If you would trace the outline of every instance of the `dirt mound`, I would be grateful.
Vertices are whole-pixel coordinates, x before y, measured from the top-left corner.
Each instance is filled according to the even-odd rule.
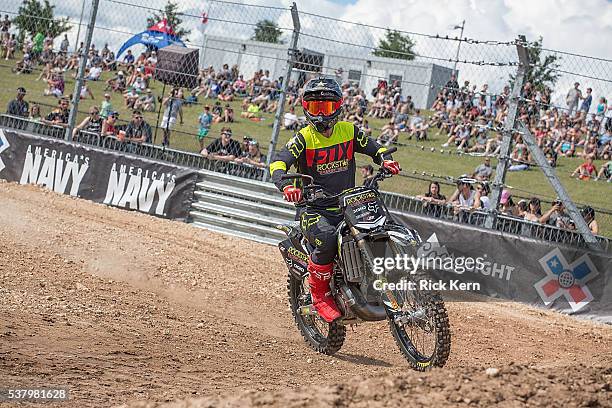
[[[340,407],[365,408],[400,406],[422,407],[493,406],[518,406],[523,405],[549,407],[612,407],[612,368],[578,366],[561,369],[539,369],[510,365],[502,369],[492,368],[485,370],[466,369],[461,372],[437,370],[424,374],[408,373],[401,376],[385,375],[381,378],[355,378],[350,381],[331,386],[319,386],[287,391],[265,392],[250,391],[232,395],[158,403],[139,402],[122,405],[116,408],[198,408],[307,407],[336,408]]]
[[[612,367],[612,327],[580,321],[555,313],[509,303],[448,303],[454,345],[446,368],[427,374],[412,373],[399,353],[385,323],[365,324],[349,330],[343,349],[333,357],[316,354],[305,346],[289,314],[285,290],[286,269],[276,248],[201,230],[181,223],[162,220],[44,191],[36,187],[0,183],[0,324],[0,383],[4,386],[68,386],[71,399],[65,406],[92,407],[148,403],[152,406],[188,398],[207,397],[213,406],[267,402],[296,405],[361,404],[353,395],[368,394],[363,404],[376,404],[379,388],[393,390],[408,401],[417,386],[419,403],[434,406],[453,403],[456,394],[476,402],[479,386],[485,392],[478,401],[493,401],[497,388],[506,401],[518,402],[530,391],[529,401],[552,399],[558,387],[565,387],[579,396],[574,403],[594,406],[610,388],[596,388],[611,381],[608,373],[594,367]],[[497,367],[502,375],[488,378],[483,372],[489,367]],[[307,400],[314,386],[321,401]],[[548,397],[538,395],[540,383]],[[520,379],[529,378],[524,392]],[[505,389],[506,382],[517,386]]]

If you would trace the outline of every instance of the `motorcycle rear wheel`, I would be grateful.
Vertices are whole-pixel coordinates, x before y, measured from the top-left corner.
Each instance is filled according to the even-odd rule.
[[[312,304],[308,283],[305,276],[302,280],[297,279],[292,273],[289,273],[287,289],[288,289],[289,302],[292,314],[297,325],[306,343],[317,352],[328,355],[333,355],[342,348],[346,335],[346,327],[342,324],[337,322],[327,323],[321,318],[315,315],[305,315],[300,312],[301,306],[307,306]]]

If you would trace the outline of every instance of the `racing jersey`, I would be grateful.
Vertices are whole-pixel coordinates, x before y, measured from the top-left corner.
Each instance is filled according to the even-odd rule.
[[[270,171],[272,180],[281,191],[288,185],[293,184],[293,180],[281,180],[282,177],[292,165],[296,166],[299,173],[312,176],[315,184],[321,185],[328,195],[338,194],[348,189],[355,187],[355,176],[356,166],[354,152],[365,154],[373,158],[376,164],[380,164],[380,155],[387,150],[372,139],[368,137],[352,123],[346,122],[337,122],[334,127],[331,136],[327,137],[318,132],[313,126],[309,125],[303,128],[277,153],[270,165]],[[318,200],[317,207],[337,206],[337,201],[329,200]]]

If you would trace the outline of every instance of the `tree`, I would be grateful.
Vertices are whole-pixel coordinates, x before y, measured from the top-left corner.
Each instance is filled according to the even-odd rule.
[[[530,65],[526,72],[524,83],[530,82],[536,90],[541,92],[550,91],[561,75],[555,70],[560,66],[559,62],[561,58],[560,56],[553,54],[542,55],[542,46],[543,38],[540,36],[537,40],[527,45],[527,51],[529,58]],[[510,84],[513,85],[515,80],[515,75],[510,74]]]
[[[413,60],[417,55],[414,49],[417,43],[407,35],[403,35],[399,31],[386,29],[385,37],[379,40],[378,48],[373,51],[373,54],[380,57],[394,58],[408,60]]]
[[[28,35],[33,36],[40,32],[45,35],[49,35],[54,38],[71,29],[71,25],[68,18],[54,18],[54,10],[55,6],[50,5],[49,0],[44,0],[44,4],[37,0],[23,0],[22,4],[19,8],[17,16],[13,19],[13,23],[17,28],[19,32],[19,41],[21,42]]]
[[[278,27],[277,23],[270,20],[265,19],[259,21],[256,25],[254,31],[254,35],[250,38],[256,41],[281,44],[282,40],[280,39],[282,32]]]
[[[164,8],[162,14],[155,13],[147,18],[147,28],[152,26],[163,20],[165,18],[172,29],[178,37],[184,41],[188,41],[185,37],[189,35],[192,32],[179,26],[183,23],[183,20],[178,16],[182,14],[178,9],[178,3],[174,3],[170,1],[168,1]]]

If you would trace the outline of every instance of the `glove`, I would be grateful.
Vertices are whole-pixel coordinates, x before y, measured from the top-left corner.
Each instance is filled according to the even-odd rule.
[[[390,173],[394,175],[399,174],[400,170],[401,170],[400,166],[398,162],[393,160],[384,160],[383,163],[383,167]]]
[[[296,203],[302,200],[302,190],[299,188],[295,187],[291,185],[289,185],[283,188],[283,195],[285,200],[289,202]]]

